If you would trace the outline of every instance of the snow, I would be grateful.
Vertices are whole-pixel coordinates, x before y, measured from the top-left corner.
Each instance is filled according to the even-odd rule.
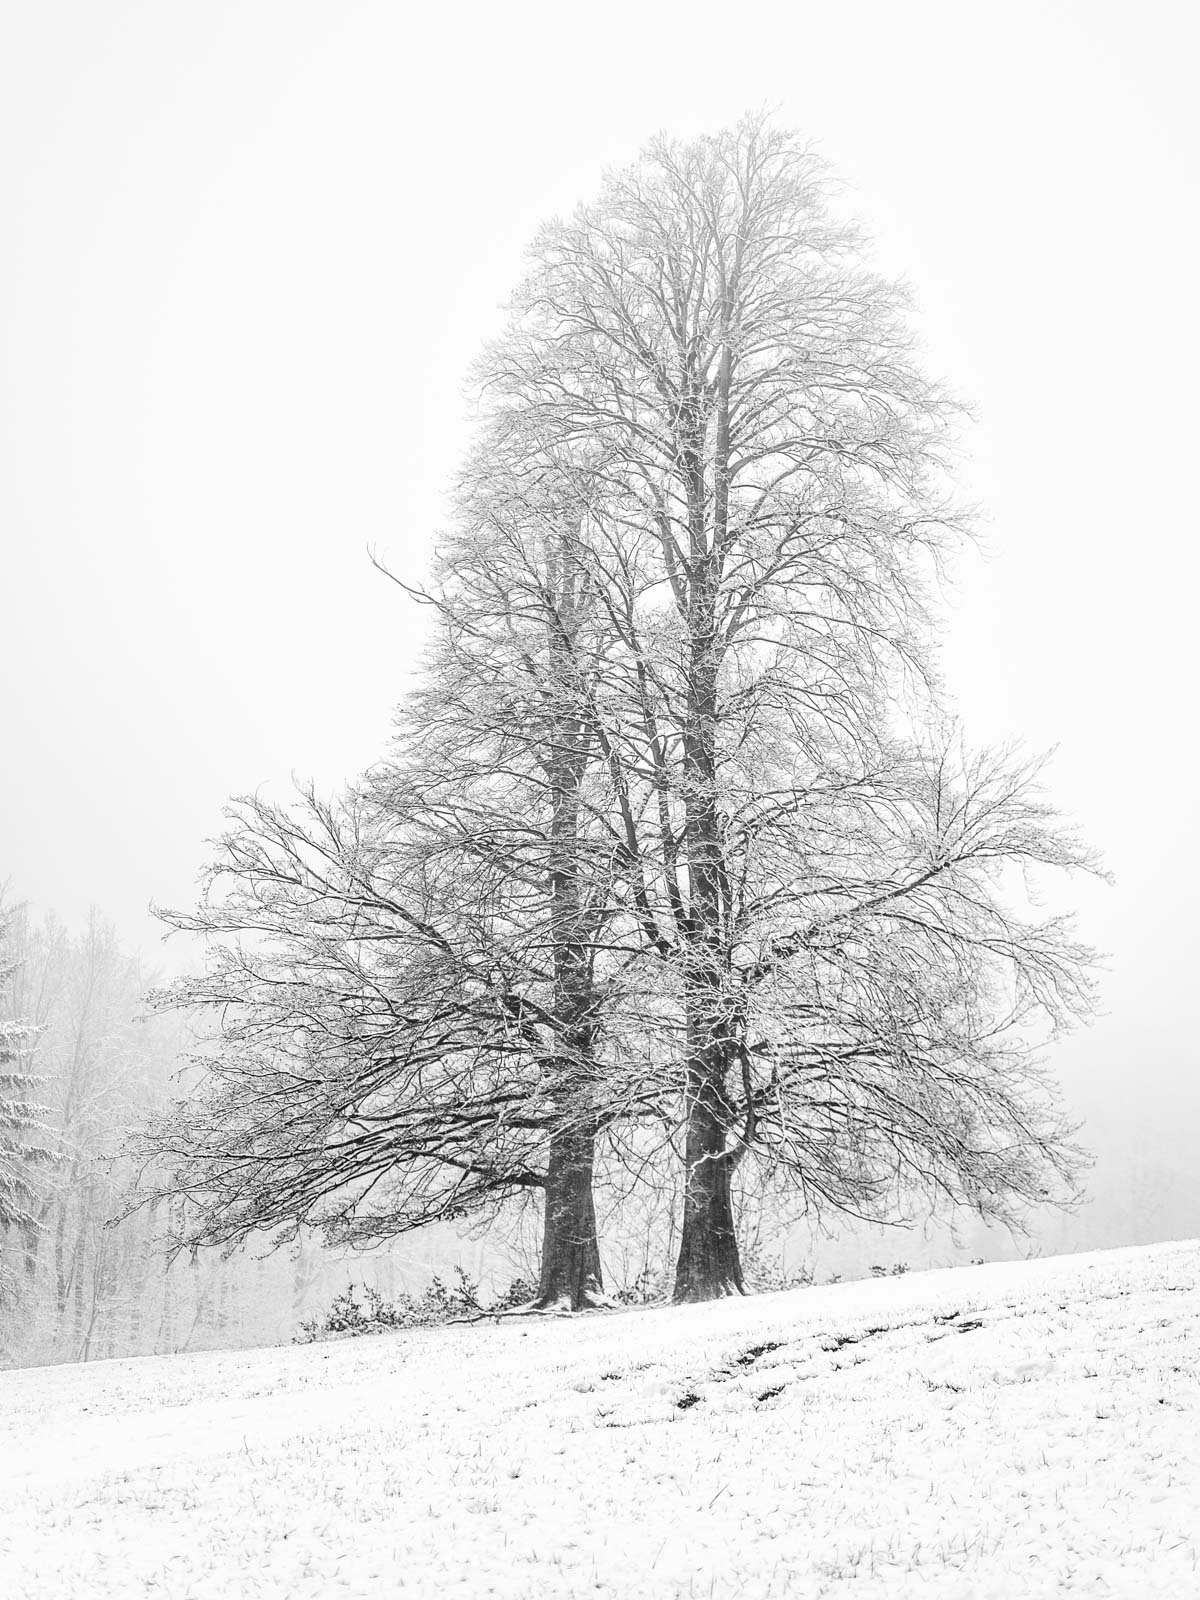
[[[1026,1600],[1070,1594],[1177,1597],[1200,1594],[1200,1243],[909,1275],[691,1307],[504,1321],[281,1349],[202,1353],[0,1374],[0,1587],[7,1600],[145,1595],[204,1600],[345,1596],[654,1597],[943,1597],[947,1600]]]

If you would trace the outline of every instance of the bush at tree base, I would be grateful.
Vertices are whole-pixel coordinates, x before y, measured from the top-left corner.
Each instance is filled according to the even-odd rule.
[[[514,1279],[507,1290],[486,1304],[480,1299],[480,1285],[459,1266],[450,1285],[436,1274],[420,1296],[403,1293],[389,1301],[372,1285],[361,1286],[361,1299],[353,1282],[337,1295],[324,1315],[302,1322],[293,1342],[301,1343],[341,1336],[357,1336],[397,1329],[435,1326],[466,1317],[498,1314],[531,1302],[536,1294],[536,1285],[523,1278]]]

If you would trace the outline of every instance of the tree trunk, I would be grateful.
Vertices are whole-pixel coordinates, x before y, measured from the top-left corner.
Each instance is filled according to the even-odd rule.
[[[23,1230],[24,1252],[24,1266],[27,1279],[32,1281],[36,1278],[40,1248],[44,1234],[46,1221],[51,1207],[51,1197],[47,1196],[40,1207],[36,1221],[33,1225]]]
[[[105,1256],[107,1245],[107,1236],[102,1234],[93,1262],[91,1278],[91,1303],[86,1327],[82,1333],[82,1342],[76,1359],[81,1362],[88,1362],[98,1317],[100,1317],[105,1279]]]
[[[66,1206],[66,1197],[59,1201],[59,1208],[55,1231],[54,1268],[56,1303],[60,1321],[65,1318],[70,1285],[67,1274],[66,1265],[65,1234],[67,1217]],[[70,1187],[66,1191],[69,1196]]]
[[[556,1131],[551,1140],[547,1173],[540,1281],[535,1306],[540,1310],[559,1309],[577,1311],[605,1304],[592,1189],[595,1129],[568,1127]]]
[[[724,872],[721,820],[717,803],[718,646],[713,607],[720,559],[706,555],[702,516],[698,508],[693,514],[692,557],[706,581],[696,586],[688,619],[692,656],[688,687],[689,703],[684,742],[685,794],[685,838],[690,891],[689,974],[685,984],[688,1042],[684,1207],[673,1302],[704,1301],[744,1292],[731,1200],[732,1157],[726,1146],[731,1114],[725,1091],[729,1070],[729,1022],[723,997],[723,953],[728,912],[728,888]],[[696,490],[697,508],[703,498]]]
[[[134,1254],[137,1265],[133,1273],[128,1330],[128,1355],[139,1355],[143,1353],[141,1348],[142,1326],[151,1268],[155,1218],[159,1202],[155,1200],[146,1211],[140,1212],[137,1233],[132,1241]]]
[[[745,1292],[733,1215],[731,1188],[733,1162],[726,1146],[725,1119],[717,1086],[710,1080],[700,1085],[688,1120],[685,1163],[686,1167],[682,1228],[673,1299],[674,1303],[701,1302]]]
[[[590,1109],[594,1097],[597,1014],[586,902],[580,879],[580,789],[589,763],[590,735],[575,703],[577,667],[573,657],[583,601],[579,558],[568,536],[560,537],[547,564],[547,582],[555,597],[553,614],[548,620],[548,643],[555,687],[566,703],[555,718],[545,771],[550,785],[549,872],[555,1008],[561,1032],[557,1100],[564,1121],[552,1130],[547,1165],[542,1258],[536,1308],[578,1311],[605,1303],[592,1189],[597,1126]]]

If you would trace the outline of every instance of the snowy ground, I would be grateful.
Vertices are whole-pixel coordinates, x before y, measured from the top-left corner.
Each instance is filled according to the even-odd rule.
[[[0,1373],[0,1591],[9,1599],[161,1595],[189,1600],[338,1596],[669,1597],[933,1596],[956,1600],[1022,1600],[1063,1595],[1200,1596],[1200,1243],[885,1278],[692,1308],[442,1329],[303,1347],[132,1360]]]

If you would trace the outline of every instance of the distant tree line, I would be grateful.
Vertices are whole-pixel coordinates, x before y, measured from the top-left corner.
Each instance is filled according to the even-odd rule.
[[[181,1027],[175,1017],[147,1015],[145,997],[149,975],[121,945],[111,925],[94,912],[83,929],[73,932],[51,916],[35,920],[24,906],[0,907],[0,1365],[23,1365],[173,1351],[213,1344],[241,1344],[282,1338],[339,1280],[336,1267],[307,1239],[271,1260],[194,1253],[180,1248],[178,1200],[134,1209],[138,1166],[128,1150],[130,1136],[171,1099],[181,1062]]]

